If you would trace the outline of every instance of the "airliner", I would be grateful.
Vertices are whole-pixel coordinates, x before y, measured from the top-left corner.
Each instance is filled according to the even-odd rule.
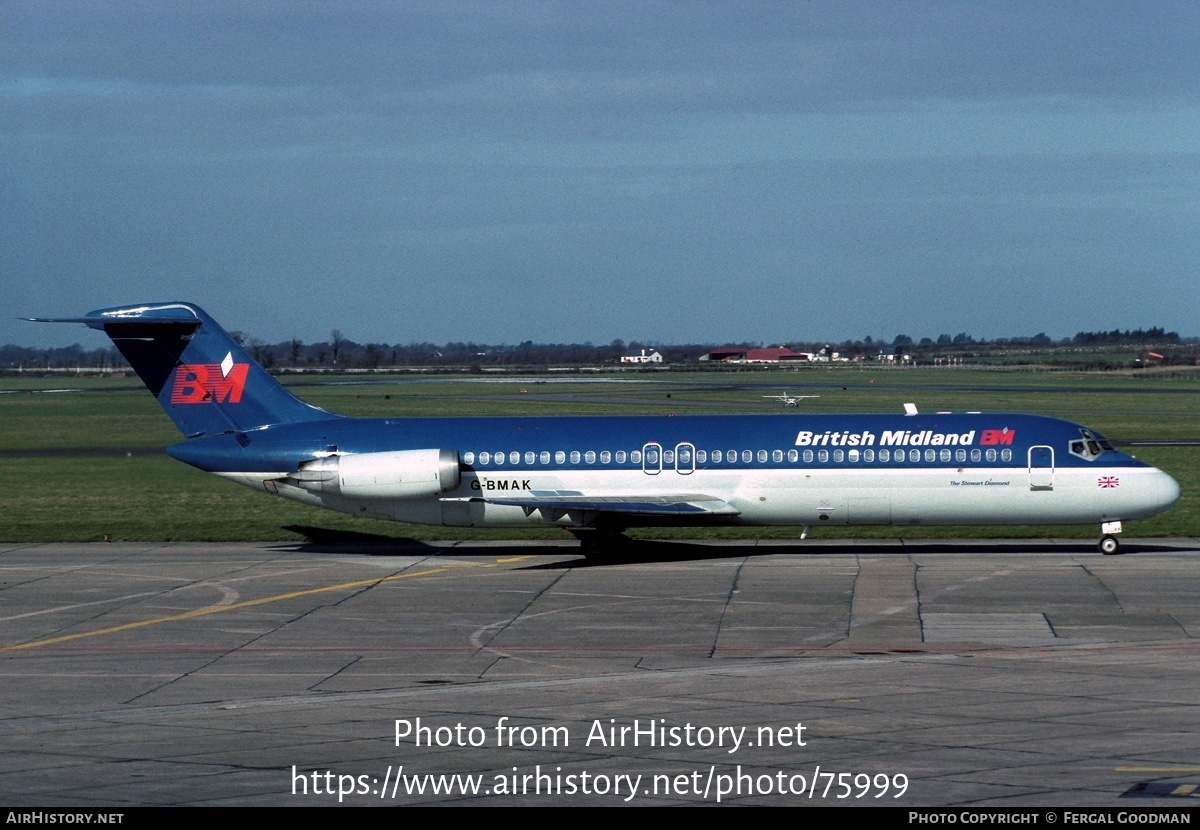
[[[590,556],[618,550],[629,527],[799,525],[804,539],[812,527],[832,525],[862,526],[1099,524],[1101,552],[1116,554],[1123,521],[1153,516],[1175,503],[1181,491],[1171,476],[1119,450],[1093,430],[1064,420],[1027,414],[921,413],[909,403],[904,414],[355,418],[330,413],[297,399],[264,370],[203,310],[192,303],[170,302],[98,309],[80,317],[26,319],[81,324],[106,332],[186,438],[165,451],[177,460],[268,494],[361,517],[457,527],[559,527],[574,534]]]

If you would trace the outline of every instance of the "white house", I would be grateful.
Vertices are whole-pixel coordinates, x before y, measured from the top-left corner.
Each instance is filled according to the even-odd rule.
[[[643,364],[652,363],[656,363],[660,364],[664,362],[663,358],[660,353],[652,349],[648,354],[646,349],[642,349],[640,355],[627,355],[620,358],[621,363]]]

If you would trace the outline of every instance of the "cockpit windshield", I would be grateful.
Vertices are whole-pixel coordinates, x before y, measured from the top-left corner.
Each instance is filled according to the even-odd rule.
[[[1110,442],[1085,428],[1080,428],[1081,438],[1070,442],[1070,453],[1087,461],[1093,461],[1103,453],[1114,449]]]

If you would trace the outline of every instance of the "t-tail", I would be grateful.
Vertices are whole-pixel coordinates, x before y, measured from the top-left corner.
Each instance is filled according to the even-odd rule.
[[[338,417],[301,401],[285,389],[241,348],[236,341],[197,305],[175,302],[98,309],[78,318],[29,318],[41,322],[77,322],[106,333],[185,436],[190,439],[230,432],[252,430],[271,425],[328,419]]]

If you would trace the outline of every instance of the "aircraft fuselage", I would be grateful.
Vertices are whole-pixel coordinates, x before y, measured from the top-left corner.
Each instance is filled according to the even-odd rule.
[[[595,522],[597,511],[584,509],[559,514],[501,502],[559,494],[601,494],[605,497],[671,496],[699,493],[724,502],[736,511],[702,516],[624,515],[625,526],[695,523],[741,525],[839,525],[1002,524],[1075,524],[1140,518],[1158,513],[1176,500],[1179,490],[1169,475],[1112,448],[1096,453],[1072,453],[1072,445],[1096,439],[1093,433],[1071,422],[1038,416],[988,413],[963,415],[657,416],[515,418],[343,419],[270,427],[239,434],[198,439],[168,450],[174,457],[257,489],[343,512],[418,523],[463,526],[585,526]],[[287,478],[302,463],[322,453],[344,456],[422,450],[449,450],[457,456],[460,478],[454,488],[421,497],[370,494],[370,487],[354,496]]]

